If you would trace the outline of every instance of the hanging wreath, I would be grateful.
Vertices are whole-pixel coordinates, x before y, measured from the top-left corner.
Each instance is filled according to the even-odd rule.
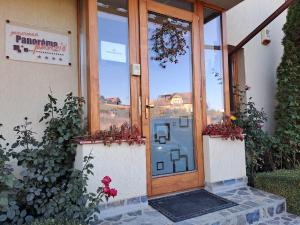
[[[186,40],[184,36],[188,30],[183,28],[181,23],[175,21],[169,20],[165,20],[161,26],[161,27],[155,29],[150,40],[153,41],[153,45],[152,50],[155,55],[150,58],[153,60],[159,61],[161,67],[166,68],[166,63],[169,62],[174,63],[178,63],[178,56],[185,55],[187,51],[188,47]]]

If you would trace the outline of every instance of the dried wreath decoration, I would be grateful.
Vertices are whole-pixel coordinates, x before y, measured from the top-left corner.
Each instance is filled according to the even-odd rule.
[[[184,35],[188,32],[183,26],[181,22],[169,19],[164,21],[161,27],[155,29],[150,40],[153,41],[153,45],[152,49],[155,54],[156,55],[151,57],[152,60],[160,61],[160,65],[162,68],[166,68],[166,64],[169,60],[169,62],[177,64],[178,62],[178,56],[185,55],[189,47],[186,42]]]

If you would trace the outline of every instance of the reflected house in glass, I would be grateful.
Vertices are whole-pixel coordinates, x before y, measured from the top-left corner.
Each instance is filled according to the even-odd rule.
[[[156,106],[152,111],[152,115],[153,117],[157,117],[163,114],[165,114],[165,116],[168,112],[170,117],[172,114],[172,108],[176,109],[176,111],[181,111],[182,113],[187,115],[193,112],[192,95],[191,93],[174,93],[172,94],[167,94],[161,95],[156,99],[151,102]]]

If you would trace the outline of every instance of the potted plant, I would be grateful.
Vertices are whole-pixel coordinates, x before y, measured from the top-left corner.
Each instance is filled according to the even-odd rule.
[[[117,189],[120,190],[115,200],[121,200],[144,196],[147,194],[146,189],[146,155],[145,140],[142,138],[140,130],[136,126],[132,126],[125,122],[121,127],[111,126],[109,130],[101,130],[92,135],[83,136],[78,138],[77,142],[78,142],[74,167],[80,170],[83,166],[83,159],[90,154],[93,156],[92,162],[94,165],[94,176],[91,176],[88,182],[88,191],[95,192],[98,186],[98,182],[97,178],[105,176],[106,174],[110,174],[114,179],[114,183]]]
[[[216,124],[211,124],[206,127],[203,133],[203,142],[204,160],[205,178],[206,186],[213,191],[214,187],[219,186],[224,188],[224,185],[231,184],[229,185],[240,183],[245,185],[246,181],[246,173],[245,150],[245,145],[244,140],[243,129],[236,125],[234,122],[237,119],[233,116],[229,117],[231,118],[226,118],[223,122]]]

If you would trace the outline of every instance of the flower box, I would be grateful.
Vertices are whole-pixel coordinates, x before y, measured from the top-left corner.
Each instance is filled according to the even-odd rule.
[[[237,181],[239,180],[244,182],[246,177],[246,168],[245,149],[245,145],[244,141],[238,140],[223,139],[219,137],[204,135],[203,140],[204,163],[205,179],[206,186],[210,186],[210,187],[214,184],[223,184],[229,181]]]
[[[143,196],[147,195],[146,186],[146,152],[145,145],[141,144],[141,145],[124,143],[118,144],[114,143],[110,145],[105,145],[101,142],[94,143],[85,141],[78,144],[74,166],[77,169],[81,169],[84,164],[84,157],[87,156],[92,152],[93,159],[91,161],[95,167],[93,169],[94,175],[89,175],[87,191],[95,193],[98,187],[101,186],[101,179],[105,176],[109,175],[112,179],[112,185],[118,190],[118,194],[114,200],[120,200]]]

